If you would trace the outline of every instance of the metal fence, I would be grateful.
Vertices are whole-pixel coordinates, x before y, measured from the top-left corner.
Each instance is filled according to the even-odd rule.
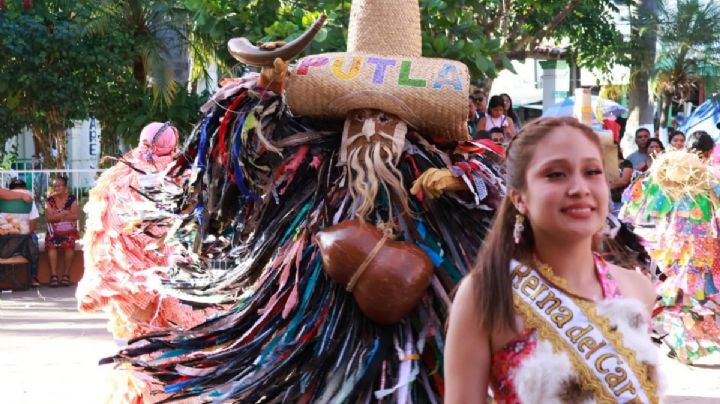
[[[0,187],[7,188],[10,182],[14,178],[18,178],[25,181],[29,190],[33,193],[34,199],[40,214],[37,225],[37,232],[40,233],[44,232],[46,228],[46,222],[44,217],[45,203],[52,188],[51,183],[57,178],[63,176],[68,178],[68,192],[76,197],[81,213],[79,223],[80,229],[84,229],[85,219],[83,208],[88,199],[89,190],[94,186],[95,181],[105,169],[19,169],[17,170],[0,170]]]

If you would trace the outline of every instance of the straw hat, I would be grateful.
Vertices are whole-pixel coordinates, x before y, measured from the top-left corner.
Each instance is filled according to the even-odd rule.
[[[371,108],[394,114],[425,135],[458,140],[468,139],[466,122],[468,113],[469,76],[467,67],[460,62],[444,59],[421,57],[422,49],[419,5],[417,0],[354,0],[351,7],[347,52],[312,55],[300,59],[289,75],[287,85],[287,99],[291,111],[298,115],[335,118],[344,118],[347,112],[354,109]]]

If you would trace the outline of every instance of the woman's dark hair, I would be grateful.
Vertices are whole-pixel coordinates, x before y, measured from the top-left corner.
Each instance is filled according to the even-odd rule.
[[[63,175],[56,177],[56,179],[62,181],[63,183],[63,185],[67,186],[68,184],[68,178],[65,176],[61,176]]]
[[[708,152],[713,150],[715,144],[713,139],[707,132],[703,131],[695,131],[691,136],[690,149],[698,153],[703,153]]]
[[[518,124],[519,122],[518,118],[513,108],[512,98],[506,93],[503,93],[499,95],[504,99],[506,97],[509,102],[509,107],[505,114],[513,120],[514,124]],[[504,107],[504,103],[503,101],[503,105]]]
[[[526,263],[532,262],[534,242],[531,224],[526,220],[520,242],[515,245],[513,237],[513,228],[518,211],[511,201],[509,194],[510,190],[523,191],[527,186],[527,169],[538,145],[555,129],[565,127],[578,129],[586,138],[594,144],[602,156],[602,146],[598,137],[591,128],[580,123],[577,119],[570,117],[544,118],[527,123],[511,142],[506,153],[506,181],[507,193],[501,203],[490,231],[482,246],[477,262],[472,272],[476,309],[483,328],[487,330],[516,330],[511,282],[510,263],[513,259]]]
[[[476,134],[475,139],[491,139],[490,132],[483,130],[479,130]]]
[[[653,143],[657,143],[662,151],[665,151],[665,148],[661,140],[657,138],[652,138],[648,139],[647,147],[649,148],[649,146]]]
[[[491,97],[490,98],[488,104],[488,111],[494,108],[499,107],[503,107],[504,109],[504,102],[501,96],[496,95]]]
[[[686,138],[684,133],[680,131],[676,131],[672,132],[668,139],[669,142],[672,142],[673,138],[677,136],[682,136],[683,140]]]
[[[26,189],[27,185],[25,181],[21,179],[17,178],[13,178],[9,184],[7,188],[11,190],[18,189]]]

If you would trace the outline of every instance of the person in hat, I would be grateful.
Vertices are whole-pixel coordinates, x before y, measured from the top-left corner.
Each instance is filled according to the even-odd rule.
[[[260,50],[245,40],[230,40],[229,49],[241,62],[263,67],[263,71],[227,81],[205,108],[206,115],[189,140],[177,166],[190,171],[190,181],[173,211],[195,207],[173,227],[184,261],[166,269],[177,291],[187,302],[233,302],[233,308],[188,331],[142,337],[106,362],[132,362],[135,370],[155,379],[174,400],[198,396],[200,400],[251,402],[275,399],[287,402],[439,402],[442,394],[443,331],[454,286],[470,269],[504,191],[502,159],[488,147],[469,140],[467,127],[469,82],[466,67],[457,61],[421,58],[420,13],[418,2],[358,0],[351,5],[347,52],[306,56],[288,69],[288,61],[307,44],[319,25],[289,44],[264,44]],[[255,127],[247,125],[249,115],[254,114]]]
[[[178,140],[178,130],[169,123],[151,122],[142,129],[138,146],[120,158],[104,158],[118,161],[115,165],[104,172],[97,180],[84,207],[86,215],[86,227],[83,239],[85,270],[75,292],[79,311],[89,313],[103,310],[109,314],[108,328],[116,340],[128,340],[152,331],[179,328],[189,328],[204,321],[213,312],[193,309],[162,293],[144,281],[156,278],[150,268],[167,265],[172,248],[162,241],[167,229],[158,218],[159,213],[147,198],[162,180],[161,174],[174,162]],[[118,369],[112,402],[147,402],[149,390],[145,382],[131,376],[130,372]],[[154,223],[141,225],[141,221],[151,217]]]

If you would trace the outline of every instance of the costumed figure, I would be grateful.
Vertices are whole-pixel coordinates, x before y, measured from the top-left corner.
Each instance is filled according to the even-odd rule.
[[[76,291],[79,310],[85,312],[108,311],[110,319],[108,328],[117,340],[128,340],[147,333],[172,328],[186,329],[205,321],[211,312],[204,310],[195,310],[173,298],[159,294],[147,279],[156,280],[151,268],[168,266],[172,247],[164,243],[163,237],[167,229],[156,218],[158,211],[155,204],[147,198],[164,180],[165,170],[174,161],[178,138],[177,129],[168,124],[155,122],[147,125],[141,132],[139,146],[119,159],[118,163],[101,175],[89,195],[89,200],[84,209],[87,216],[85,234],[83,239],[85,271]],[[144,382],[135,380],[124,372],[118,379],[113,400],[120,402],[143,402]],[[177,184],[166,184],[167,189]]]
[[[633,223],[636,232],[645,240],[646,248],[657,265],[660,274],[656,282],[656,289],[660,296],[654,312],[658,332],[664,331],[664,340],[681,361],[691,362],[720,349],[720,331],[717,324],[719,309],[718,305],[720,278],[720,249],[718,243],[718,205],[720,193],[720,182],[710,166],[696,154],[683,149],[668,151],[659,155],[653,163],[647,175],[638,178],[626,191],[624,197],[626,201],[620,213],[621,220]]]
[[[289,44],[263,44],[260,50],[244,39],[230,40],[229,51],[243,63],[262,67],[264,71],[226,82],[208,105],[207,114],[185,146],[183,154],[169,176],[191,169],[187,194],[174,211],[193,210],[170,230],[186,246],[183,258],[168,270],[168,287],[188,302],[234,302],[233,308],[186,332],[171,331],[139,338],[108,361],[132,363],[135,370],[162,383],[173,400],[194,396],[216,402],[365,402],[392,399],[401,402],[438,402],[443,390],[443,330],[453,288],[471,266],[504,191],[502,159],[486,147],[469,141],[467,127],[469,81],[466,66],[455,61],[421,58],[420,12],[417,2],[365,0],[352,2],[347,52],[307,56],[287,70],[287,62],[310,42],[324,20],[324,16],[305,34]]]

